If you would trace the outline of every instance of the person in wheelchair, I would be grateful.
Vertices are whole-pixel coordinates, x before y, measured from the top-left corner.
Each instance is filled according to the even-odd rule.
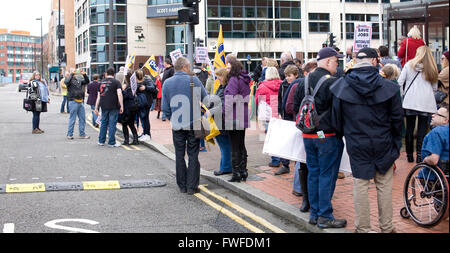
[[[431,166],[438,166],[448,177],[449,145],[449,105],[444,103],[436,113],[432,115],[431,126],[433,129],[428,133],[424,139],[422,147],[422,156],[426,158],[424,158],[423,162]],[[431,170],[425,168],[419,173],[419,177],[433,181],[436,180],[436,174],[428,172]]]

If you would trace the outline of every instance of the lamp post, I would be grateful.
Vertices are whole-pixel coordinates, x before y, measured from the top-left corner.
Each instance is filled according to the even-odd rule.
[[[41,49],[40,53],[41,63],[41,73],[42,77],[44,77],[43,66],[43,42],[42,27],[42,15],[40,18],[36,18],[36,20],[40,20],[41,24],[41,34],[40,38],[41,42]]]

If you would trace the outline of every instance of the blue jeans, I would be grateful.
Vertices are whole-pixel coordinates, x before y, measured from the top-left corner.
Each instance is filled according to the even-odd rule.
[[[95,126],[98,117],[99,116],[95,115],[94,111],[95,109],[95,105],[90,105],[92,112],[92,124]]]
[[[40,118],[40,116],[41,112],[35,111],[33,111],[32,125],[33,129],[33,130],[39,128]]]
[[[333,211],[331,201],[334,191],[338,174],[344,145],[342,139],[340,139],[335,136],[331,136],[322,141],[317,138],[304,138],[304,143],[306,152],[308,171],[308,195],[311,208],[310,209],[310,218],[315,218],[322,217],[328,219],[334,219],[332,213]]]
[[[281,161],[281,163],[284,165],[282,166],[289,167],[289,165],[290,161],[282,158],[272,156],[271,158],[272,160],[271,162],[275,165],[279,165]]]
[[[294,191],[300,193],[304,193],[301,190],[301,186],[299,176],[300,162],[295,162],[294,176],[293,189]]]
[[[74,128],[76,120],[77,115],[78,116],[79,122],[79,136],[85,136],[85,124],[86,126],[85,117],[85,113],[84,104],[73,101],[69,101],[70,114],[69,121],[68,131],[67,136],[73,136]]]
[[[115,136],[117,120],[118,120],[119,111],[118,109],[108,110],[103,110],[102,108],[101,113],[101,120],[99,138],[99,143],[100,143],[104,144],[106,140],[106,135],[108,131],[108,145],[115,145],[116,141],[115,140]]]
[[[143,135],[147,135],[151,136],[150,131],[150,125],[149,114],[150,108],[142,108],[144,109],[140,109],[139,113],[139,117],[143,128]]]
[[[221,154],[220,167],[220,171],[225,172],[232,172],[231,157],[231,145],[229,141],[229,139],[227,135],[219,134],[221,135],[219,135],[215,137],[220,149]]]
[[[69,104],[67,98],[67,96],[63,96],[63,100],[61,104],[60,111],[62,114],[64,111],[64,106],[66,105],[67,112],[71,112],[69,110]]]

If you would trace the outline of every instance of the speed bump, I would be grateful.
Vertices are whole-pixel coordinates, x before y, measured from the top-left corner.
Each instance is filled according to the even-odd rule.
[[[104,181],[95,181],[73,182],[64,182],[42,183],[16,184],[0,184],[0,194],[5,193],[15,193],[38,192],[61,191],[70,191],[93,190],[106,190],[119,189],[142,188],[159,187],[166,186],[166,182],[160,180],[150,179],[143,179],[139,180],[126,180],[120,181],[116,180]]]

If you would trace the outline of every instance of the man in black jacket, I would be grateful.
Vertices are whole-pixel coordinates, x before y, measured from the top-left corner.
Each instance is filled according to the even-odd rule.
[[[355,222],[356,232],[371,232],[368,191],[370,179],[374,178],[377,191],[380,229],[384,233],[396,232],[392,222],[392,194],[393,172],[394,163],[400,155],[403,115],[399,85],[380,76],[377,68],[378,56],[376,49],[364,48],[357,53],[356,64],[347,73],[345,77],[338,80],[330,89],[333,95],[332,124],[339,134],[344,135],[346,140],[346,148],[349,156],[354,182],[354,201],[356,217]]]
[[[327,76],[325,80],[318,91],[314,99],[317,112],[321,117],[316,133],[312,134],[302,134],[307,158],[308,176],[308,194],[310,205],[310,224],[316,224],[321,228],[341,228],[346,226],[346,220],[333,218],[331,200],[334,192],[343,150],[343,145],[342,138],[336,135],[336,131],[331,124],[331,117],[332,95],[329,88],[337,78],[331,77],[336,73],[338,65],[338,58],[344,57],[331,48],[327,47],[320,50],[318,54],[318,66],[315,71],[309,74],[309,87],[314,90],[320,78]],[[297,116],[302,101],[305,96],[304,84],[305,80],[301,80],[298,85],[295,93],[293,110]]]
[[[86,124],[85,119],[85,115],[84,102],[86,86],[90,82],[88,77],[85,72],[78,69],[70,74],[69,78],[65,79],[64,83],[66,84],[68,92],[67,96],[70,112],[69,122],[68,127],[67,139],[72,140],[73,138],[73,133],[77,115],[79,119],[79,138],[84,139],[89,139],[90,137],[85,134],[85,128]]]
[[[173,76],[175,72],[174,69],[172,61],[170,57],[166,57],[164,64],[164,70],[161,85],[161,89],[164,85],[165,80],[166,80]],[[166,116],[163,111],[161,118],[163,120],[161,121],[166,121]],[[159,115],[158,116],[159,118]]]

